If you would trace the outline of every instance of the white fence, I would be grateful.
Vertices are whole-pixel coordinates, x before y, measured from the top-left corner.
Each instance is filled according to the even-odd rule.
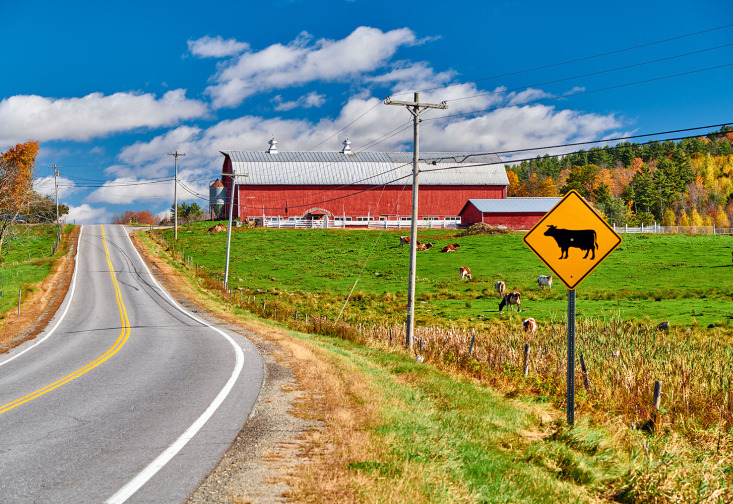
[[[714,226],[662,226],[655,223],[652,225],[642,225],[638,227],[620,226],[613,225],[613,229],[618,233],[648,233],[671,234],[686,234],[691,235],[695,234],[720,235],[733,235],[733,228],[721,228]]]
[[[365,221],[334,219],[313,220],[307,219],[294,219],[268,218],[263,221],[265,227],[272,228],[317,229],[327,229],[331,228],[340,229],[362,227],[367,227],[371,229],[410,229],[411,225],[411,221],[388,220],[378,220]],[[455,229],[460,221],[450,220],[420,220],[416,222],[419,228],[432,229]]]

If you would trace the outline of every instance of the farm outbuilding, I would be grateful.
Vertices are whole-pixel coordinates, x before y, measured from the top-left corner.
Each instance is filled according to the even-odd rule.
[[[347,139],[342,150],[335,152],[278,152],[274,138],[266,152],[240,151],[224,151],[223,179],[228,195],[234,177],[236,184],[234,195],[234,216],[242,220],[274,217],[317,220],[332,218],[367,222],[375,220],[409,220],[411,215],[412,152],[353,152]],[[469,199],[504,199],[509,182],[502,161],[497,155],[462,152],[421,152],[420,156],[419,195],[419,219],[458,221],[461,209]]]
[[[463,225],[469,225],[481,222],[494,226],[512,229],[531,229],[549,211],[562,199],[558,197],[512,197],[504,199],[469,199],[459,213]]]

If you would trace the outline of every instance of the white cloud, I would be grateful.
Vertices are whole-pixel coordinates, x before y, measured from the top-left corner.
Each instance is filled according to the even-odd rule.
[[[213,37],[205,36],[195,40],[188,40],[188,48],[192,55],[202,58],[210,57],[219,58],[238,55],[250,47],[246,42],[239,42],[235,39],[224,40],[221,36]]]
[[[223,66],[214,79],[217,84],[207,87],[207,93],[212,97],[214,108],[238,106],[248,96],[263,91],[301,85],[314,81],[337,81],[372,71],[384,65],[400,46],[416,44],[414,32],[406,28],[383,32],[377,28],[359,27],[342,40],[331,40],[321,39],[312,44],[310,35],[303,33],[288,45],[275,44],[256,52],[245,52],[229,64]]]
[[[11,144],[31,138],[41,141],[62,140],[86,141],[92,138],[135,129],[171,126],[183,120],[202,117],[208,113],[207,107],[202,101],[186,99],[184,88],[166,92],[160,99],[152,94],[122,92],[106,96],[101,93],[93,93],[80,98],[48,98],[35,95],[18,95],[0,100],[0,145]]]
[[[69,213],[64,216],[67,223],[86,224],[94,224],[107,223],[111,221],[112,215],[103,208],[96,208],[86,204],[82,204],[78,206],[69,206]]]
[[[141,179],[126,177],[122,177],[106,182],[92,193],[84,200],[90,203],[102,203],[122,205],[128,205],[138,202],[145,202],[156,206],[161,203],[172,204],[174,199],[174,180]],[[194,180],[195,172],[184,172],[179,174],[178,201],[202,201],[199,197],[208,198],[208,185],[198,180]]]
[[[277,111],[286,111],[298,108],[320,108],[326,101],[325,95],[322,95],[315,92],[312,92],[307,95],[301,97],[297,100],[288,102],[283,102],[280,94],[272,99],[277,105],[273,108]]]
[[[48,196],[55,198],[56,192],[54,177],[55,176],[37,177],[33,183],[33,189],[41,195]],[[75,185],[74,181],[63,177],[58,177],[58,196],[61,199],[77,192],[78,190]]]

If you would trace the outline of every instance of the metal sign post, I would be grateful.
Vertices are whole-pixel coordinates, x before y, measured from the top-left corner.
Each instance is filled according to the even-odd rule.
[[[567,417],[567,422],[570,426],[574,426],[575,390],[575,325],[576,295],[575,290],[568,289],[567,330]]]

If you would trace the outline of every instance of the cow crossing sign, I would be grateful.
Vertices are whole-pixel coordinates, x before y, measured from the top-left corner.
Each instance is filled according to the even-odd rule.
[[[603,218],[580,194],[573,190],[566,194],[558,204],[551,210],[524,236],[523,241],[553,272],[570,290],[574,290],[579,283],[584,279],[621,243],[621,238],[608,224]]]

